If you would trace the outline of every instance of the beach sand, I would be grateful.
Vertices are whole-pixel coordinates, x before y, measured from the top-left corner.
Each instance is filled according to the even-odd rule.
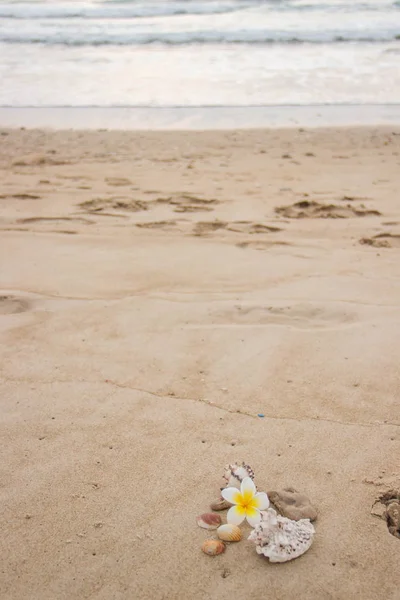
[[[400,325],[400,131],[399,127],[217,132],[157,132],[1,130],[0,144],[1,297],[0,301],[1,437],[1,556],[0,595],[3,600],[226,599],[243,595],[256,599],[399,599],[400,540],[389,534],[386,521],[370,513],[375,500],[386,490],[400,487],[399,343]],[[307,554],[292,562],[275,566],[256,554],[254,545],[244,540],[212,559],[199,550],[208,533],[196,526],[196,519],[218,495],[225,464],[244,459],[255,470],[257,487],[263,491],[293,486],[310,497],[318,510],[315,542]]]

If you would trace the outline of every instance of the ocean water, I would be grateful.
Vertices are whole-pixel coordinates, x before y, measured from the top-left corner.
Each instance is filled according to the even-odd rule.
[[[0,0],[0,107],[229,107],[328,104],[400,104],[400,0],[119,0],[5,2]]]

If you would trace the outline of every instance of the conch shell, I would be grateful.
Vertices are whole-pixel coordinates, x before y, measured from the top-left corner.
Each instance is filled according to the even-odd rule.
[[[262,520],[253,530],[248,539],[252,541],[256,544],[256,550],[258,554],[262,554],[269,558],[270,562],[279,563],[290,561],[304,554],[312,545],[315,530],[309,519],[302,519],[298,521],[294,521],[282,516],[278,515],[274,509],[270,508],[262,513]]]
[[[227,465],[224,472],[223,479],[223,485],[221,489],[229,487],[235,487],[239,489],[242,481],[244,478],[249,477],[254,481],[254,472],[252,468],[248,464],[247,466],[244,462],[240,464],[236,463]]]

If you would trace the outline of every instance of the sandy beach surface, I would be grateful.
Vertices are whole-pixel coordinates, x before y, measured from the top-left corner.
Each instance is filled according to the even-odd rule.
[[[1,558],[0,597],[5,600],[229,599],[242,597],[257,599],[398,599],[400,586],[400,540],[389,534],[386,522],[370,511],[382,492],[400,488],[399,340],[400,330],[400,128],[299,129],[216,132],[157,132],[2,130],[0,140],[0,249],[1,495]],[[210,559],[199,550],[208,533],[196,526],[196,518],[218,496],[224,465],[235,460],[246,461],[255,469],[257,487],[263,491],[291,486],[308,495],[319,511],[314,545],[303,557],[282,565],[270,565],[247,540],[228,547],[223,555]]]

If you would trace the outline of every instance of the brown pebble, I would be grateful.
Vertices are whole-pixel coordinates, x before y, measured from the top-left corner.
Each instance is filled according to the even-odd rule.
[[[231,503],[227,502],[224,498],[221,497],[211,503],[210,506],[211,510],[218,511],[226,510],[232,506]]]

